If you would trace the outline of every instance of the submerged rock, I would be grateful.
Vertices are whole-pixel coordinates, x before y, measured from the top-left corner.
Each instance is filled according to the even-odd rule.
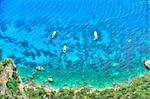
[[[45,69],[41,66],[37,66],[36,69],[36,70],[41,71]]]
[[[116,62],[112,63],[112,66],[115,67],[121,65],[118,63],[114,63]]]
[[[150,69],[150,60],[146,60],[143,62],[145,66],[149,71]]]
[[[43,83],[46,83],[47,81],[48,80],[43,80]]]
[[[48,77],[48,81],[51,82],[53,82],[53,78],[52,77]]]

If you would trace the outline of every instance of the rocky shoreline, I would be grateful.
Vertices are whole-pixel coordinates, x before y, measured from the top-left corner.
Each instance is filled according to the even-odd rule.
[[[0,99],[24,99],[127,99],[141,98],[148,99],[150,96],[150,72],[146,73],[143,75],[139,77],[135,78],[130,82],[129,83],[122,86],[122,85],[115,84],[111,87],[103,90],[95,90],[89,87],[82,87],[77,89],[65,88],[61,88],[58,90],[50,89],[49,86],[43,85],[36,85],[30,81],[28,83],[24,84],[22,82],[18,73],[17,74],[17,69],[12,59],[6,58],[4,60],[0,62]],[[41,67],[37,67],[37,70],[43,70],[43,68]],[[49,81],[52,81],[52,78],[48,78]]]

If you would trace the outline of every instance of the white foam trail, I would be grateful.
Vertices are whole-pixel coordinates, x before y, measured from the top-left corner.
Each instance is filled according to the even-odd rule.
[[[67,49],[67,46],[65,44],[63,47],[63,53],[66,53]]]
[[[94,40],[97,40],[98,39],[98,35],[96,31],[94,31]]]
[[[54,39],[57,33],[56,31],[53,31],[51,38],[53,39],[53,37]]]

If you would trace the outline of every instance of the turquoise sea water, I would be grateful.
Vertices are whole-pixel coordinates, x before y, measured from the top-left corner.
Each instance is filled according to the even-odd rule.
[[[59,88],[65,86],[74,87],[81,86],[86,84],[95,88],[103,88],[111,85],[115,83],[124,82],[138,75],[148,71],[144,67],[141,61],[144,59],[150,59],[150,31],[149,27],[150,7],[148,0],[79,0],[0,0],[0,51],[2,54],[0,58],[10,57],[13,58],[17,66],[19,72],[24,83],[27,79],[32,78],[37,83],[41,84],[50,76],[52,76],[54,81],[52,83],[48,83],[51,87],[55,88]],[[46,69],[44,71],[36,72],[35,67],[39,65],[42,66]],[[98,40],[93,41],[93,32],[97,30],[98,36]],[[58,31],[55,39],[51,39],[51,35],[53,31]],[[67,45],[67,52],[65,55],[62,51],[62,49],[65,44]]]

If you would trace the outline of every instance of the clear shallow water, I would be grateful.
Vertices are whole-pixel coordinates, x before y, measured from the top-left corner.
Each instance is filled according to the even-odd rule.
[[[23,79],[24,81],[31,77],[33,72],[35,72],[34,78],[33,78],[36,83],[41,83],[50,76],[53,76],[54,82],[48,84],[54,88],[59,88],[65,86],[73,87],[80,86],[87,83],[89,85],[95,88],[102,88],[110,86],[114,83],[116,83],[128,80],[135,76],[140,74],[144,72],[148,72],[143,66],[141,62],[142,59],[150,59],[150,45],[149,24],[148,20],[149,16],[149,4],[148,0],[87,0],[0,0],[0,48],[2,53],[1,58],[8,57],[13,58],[18,67],[18,71]],[[41,72],[36,72],[35,67],[38,65],[44,66],[45,70]],[[93,32],[96,30],[98,33],[99,39],[96,41],[93,40]],[[57,37],[51,41],[51,34],[53,31],[57,31]],[[62,53],[63,44],[67,44],[67,53],[65,54]],[[128,42],[129,39],[132,42]]]

